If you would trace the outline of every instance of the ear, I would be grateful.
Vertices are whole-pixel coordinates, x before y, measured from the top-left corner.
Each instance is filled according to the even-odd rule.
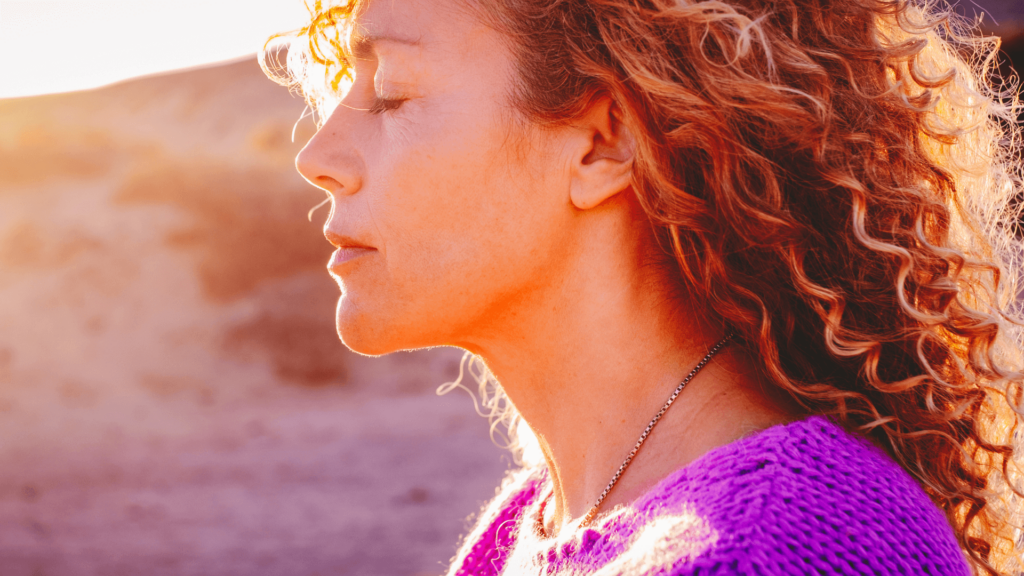
[[[572,177],[570,185],[570,200],[577,209],[586,210],[595,207],[629,187],[631,183],[636,144],[633,132],[623,123],[621,110],[610,97],[602,97],[594,102],[583,116],[573,125],[578,131],[574,140],[576,146],[572,160]]]

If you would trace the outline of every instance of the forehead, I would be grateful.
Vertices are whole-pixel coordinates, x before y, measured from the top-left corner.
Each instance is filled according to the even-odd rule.
[[[485,23],[475,0],[368,0],[360,6],[350,22],[348,42],[350,53],[358,59],[375,59],[385,53],[390,69],[389,80],[395,82],[415,82],[437,93],[459,94],[463,100],[498,98],[505,100],[516,75],[514,56],[503,35]]]
[[[464,42],[480,32],[481,23],[468,12],[462,0],[364,0],[353,19],[349,44],[354,48],[361,44],[383,45],[389,42],[438,49],[446,44]]]

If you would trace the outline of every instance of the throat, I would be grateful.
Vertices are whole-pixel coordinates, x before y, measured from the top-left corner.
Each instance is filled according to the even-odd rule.
[[[686,387],[735,336],[730,332],[716,343],[707,353],[690,371],[674,389],[640,434],[636,442],[611,477],[609,481],[576,525],[576,529],[582,529],[590,526],[596,517],[601,512],[609,496],[616,487],[664,416],[680,396]],[[549,496],[540,502],[535,529],[542,538],[554,532],[553,527],[576,523],[568,521],[565,505],[559,506],[550,519],[546,518],[545,513]],[[564,492],[562,483],[553,481],[552,493]],[[559,470],[552,465],[549,457],[549,467],[554,471]],[[557,501],[563,504],[564,498]]]

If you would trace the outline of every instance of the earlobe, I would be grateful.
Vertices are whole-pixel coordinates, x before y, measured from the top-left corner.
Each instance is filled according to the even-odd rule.
[[[595,207],[629,187],[632,181],[632,172],[636,148],[634,134],[622,120],[621,110],[609,97],[596,101],[577,127],[585,131],[586,143],[578,151],[569,192],[571,202],[577,209],[587,210]]]
[[[577,209],[586,210],[593,208],[626,189],[630,186],[632,179],[632,157],[627,161],[613,161],[605,160],[596,166],[591,165],[589,173],[580,177],[574,178],[570,186],[570,200]]]
[[[575,177],[570,184],[570,200],[575,207],[580,210],[587,210],[592,208],[599,204],[603,200],[599,199],[588,193],[582,182]]]

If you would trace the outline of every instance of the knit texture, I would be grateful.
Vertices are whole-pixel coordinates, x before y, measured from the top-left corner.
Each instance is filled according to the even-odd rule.
[[[803,420],[773,427],[711,451],[665,479],[640,499],[601,516],[586,530],[565,530],[556,538],[542,538],[535,528],[539,505],[552,488],[545,468],[521,469],[510,476],[482,515],[452,563],[448,576],[589,575],[836,574],[970,575],[968,564],[943,513],[933,504],[918,484],[880,449],[822,416],[813,416]]]

